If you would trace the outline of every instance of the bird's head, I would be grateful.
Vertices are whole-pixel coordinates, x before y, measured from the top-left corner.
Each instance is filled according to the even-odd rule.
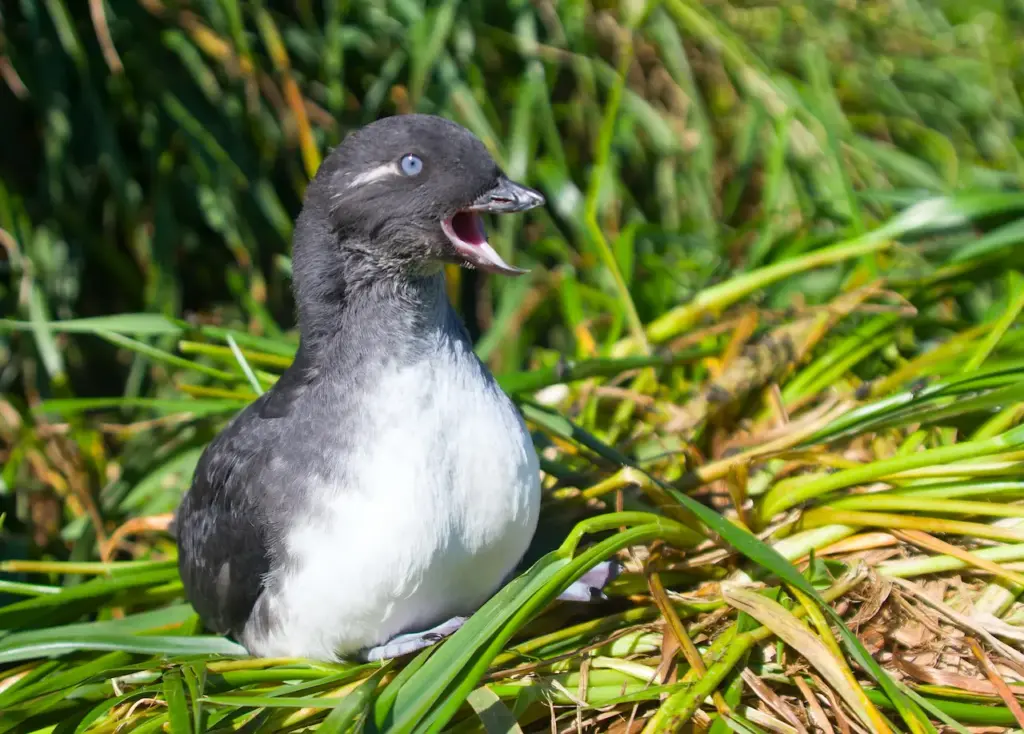
[[[542,205],[545,200],[539,192],[508,179],[479,139],[463,127],[439,117],[413,114],[383,118],[352,133],[326,158],[307,194],[306,209],[313,208],[327,216],[337,247],[345,249],[367,267],[380,271],[424,273],[438,270],[443,263],[455,263],[493,273],[516,275],[526,272],[505,263],[488,241],[482,214],[520,212]]]

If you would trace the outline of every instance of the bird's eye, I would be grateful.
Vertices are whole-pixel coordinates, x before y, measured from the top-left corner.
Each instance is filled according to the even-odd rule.
[[[419,157],[413,154],[407,154],[400,160],[400,166],[403,173],[408,176],[416,176],[422,171],[423,163]]]

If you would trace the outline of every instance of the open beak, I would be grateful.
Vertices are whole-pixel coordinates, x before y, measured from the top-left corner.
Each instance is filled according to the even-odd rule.
[[[502,175],[495,186],[480,196],[469,206],[457,212],[454,216],[442,221],[442,229],[466,264],[486,272],[510,275],[520,275],[528,272],[506,263],[487,241],[486,232],[480,212],[507,213],[522,212],[544,204],[545,200],[542,194],[530,188],[512,181]]]

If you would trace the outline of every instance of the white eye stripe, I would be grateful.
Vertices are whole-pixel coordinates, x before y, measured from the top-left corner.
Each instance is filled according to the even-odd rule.
[[[393,163],[388,163],[362,172],[351,178],[347,185],[347,188],[352,188],[364,185],[391,176],[401,175],[398,167]]]

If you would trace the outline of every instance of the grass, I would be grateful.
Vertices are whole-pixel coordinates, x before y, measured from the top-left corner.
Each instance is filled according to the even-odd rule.
[[[605,732],[962,732],[1024,729],[1024,606],[1024,339],[1021,30],[1019,2],[700,3],[689,0],[623,3],[242,3],[210,0],[65,3],[13,3],[0,14],[0,140],[0,213],[0,387],[0,732],[598,731]],[[234,643],[204,633],[182,595],[166,524],[206,443],[233,413],[276,380],[296,349],[289,292],[291,222],[323,151],[350,129],[383,114],[414,110],[444,114],[478,133],[511,175],[546,192],[547,209],[497,223],[494,246],[532,274],[509,281],[450,271],[450,290],[484,357],[524,411],[543,463],[543,528],[528,568],[450,639],[410,660],[368,665],[246,659]],[[627,564],[605,604],[583,607],[552,601],[585,568],[615,555]]]

